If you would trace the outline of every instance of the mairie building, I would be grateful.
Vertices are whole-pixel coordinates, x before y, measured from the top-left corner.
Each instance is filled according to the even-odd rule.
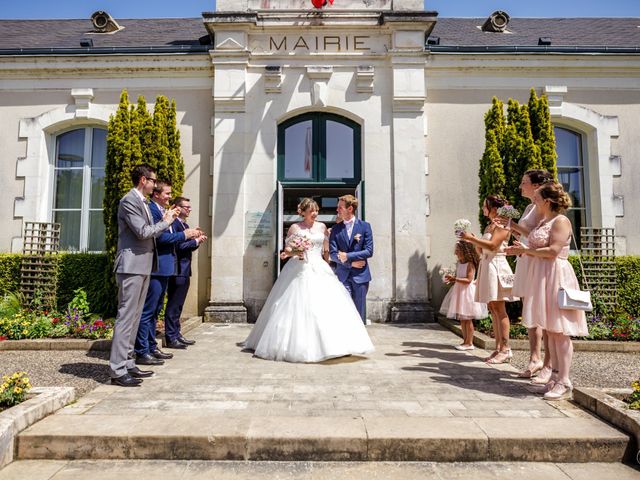
[[[484,148],[484,116],[494,96],[526,102],[531,88],[548,97],[557,140],[559,177],[575,203],[569,214],[575,227],[615,228],[617,254],[640,254],[640,160],[640,18],[509,18],[508,12],[487,12],[486,18],[444,18],[424,9],[422,0],[339,0],[318,9],[308,0],[217,0],[216,10],[195,18],[161,19],[120,19],[99,11],[90,18],[63,20],[0,20],[0,222],[0,252],[21,252],[24,222],[61,222],[64,250],[100,252],[104,247],[102,206],[107,124],[125,88],[133,102],[142,94],[151,105],[158,94],[176,99],[186,179],[184,192],[194,207],[190,223],[208,231],[209,241],[198,251],[186,313],[203,315],[211,322],[254,322],[280,269],[278,253],[289,225],[298,220],[295,207],[302,197],[313,196],[320,205],[320,220],[333,225],[338,196],[354,193],[360,200],[359,216],[371,224],[376,242],[366,316],[377,322],[432,320],[443,293],[438,268],[455,264],[453,222],[468,217],[478,232],[478,164]]]

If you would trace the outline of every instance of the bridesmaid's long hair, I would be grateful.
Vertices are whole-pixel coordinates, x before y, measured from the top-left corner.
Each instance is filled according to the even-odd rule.
[[[480,260],[479,255],[475,247],[469,242],[465,240],[459,240],[456,245],[462,253],[463,258],[465,263],[471,263],[474,267],[476,273],[478,270]]]

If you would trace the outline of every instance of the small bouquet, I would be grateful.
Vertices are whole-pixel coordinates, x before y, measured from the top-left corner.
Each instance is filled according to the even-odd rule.
[[[454,222],[454,229],[456,237],[461,237],[464,232],[468,232],[469,231],[471,227],[471,223],[469,220],[465,219],[459,219]]]
[[[307,251],[312,247],[312,242],[308,237],[298,234],[293,234],[286,239],[284,251],[288,254],[292,256],[303,254]]]
[[[439,270],[439,274],[441,277],[443,282],[446,283],[450,283],[448,279],[446,278],[449,276],[455,276],[455,270],[449,267],[444,267]]]
[[[521,214],[516,208],[510,205],[505,205],[498,208],[497,211],[497,215],[504,218],[508,218],[510,220],[516,219],[520,218]]]

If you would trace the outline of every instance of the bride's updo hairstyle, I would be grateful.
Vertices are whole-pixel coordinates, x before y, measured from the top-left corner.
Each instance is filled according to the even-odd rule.
[[[307,198],[303,198],[303,199],[298,205],[297,213],[302,216],[304,212],[305,212],[311,208],[316,211],[319,211],[319,207],[317,203],[313,198]]]
[[[542,199],[549,201],[551,210],[555,212],[562,213],[571,207],[572,203],[570,198],[560,183],[555,182],[551,182],[542,185],[541,187],[536,190],[538,192]]]

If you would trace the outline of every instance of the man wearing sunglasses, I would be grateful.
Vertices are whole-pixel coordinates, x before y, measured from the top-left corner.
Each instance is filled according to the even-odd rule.
[[[120,200],[117,214],[118,222],[118,244],[114,267],[118,289],[118,310],[115,323],[109,363],[112,384],[127,387],[139,386],[142,382],[142,378],[150,377],[154,372],[140,370],[135,363],[134,344],[142,311],[150,280],[150,275],[157,263],[157,255],[155,238],[167,230],[178,214],[178,210],[174,208],[165,211],[160,222],[154,223],[145,198],[153,191],[156,181],[155,170],[148,165],[140,164],[133,168],[131,176],[134,187]]]

